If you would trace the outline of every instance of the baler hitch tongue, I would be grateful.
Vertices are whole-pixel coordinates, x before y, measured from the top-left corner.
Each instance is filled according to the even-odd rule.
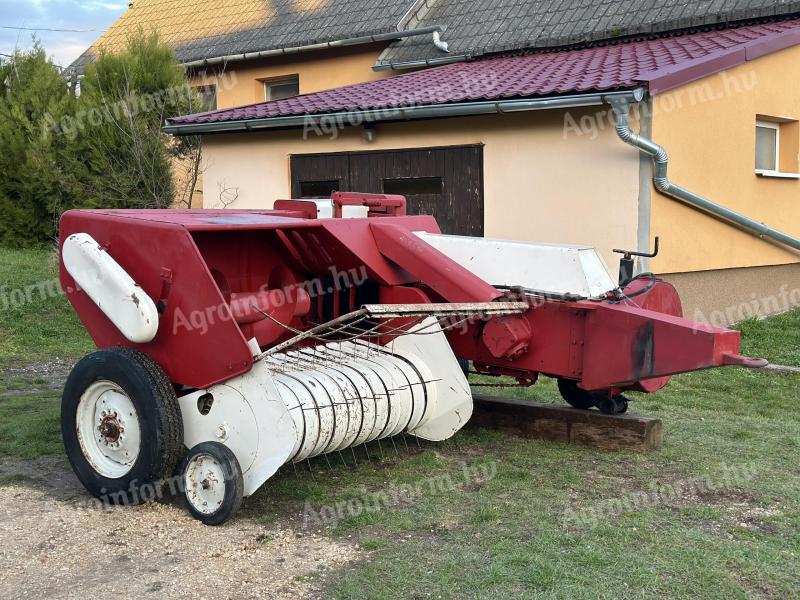
[[[722,357],[722,364],[728,366],[738,366],[748,368],[763,368],[769,365],[769,361],[761,358],[756,358],[735,354],[724,354]]]

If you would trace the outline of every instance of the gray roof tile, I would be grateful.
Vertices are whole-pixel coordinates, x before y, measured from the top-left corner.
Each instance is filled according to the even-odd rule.
[[[556,47],[633,35],[648,34],[800,12],[800,0],[624,0],[614,1],[592,0],[428,0],[426,9],[420,13],[416,26],[443,25],[448,27],[442,38],[449,43],[451,55],[467,55],[473,57],[491,53],[526,48]],[[434,47],[428,38],[409,38],[392,44],[381,56],[377,65],[384,65],[445,58],[449,55]]]
[[[128,36],[140,28],[146,31],[157,30],[163,40],[173,48],[179,60],[187,62],[223,56],[306,45],[368,35],[396,31],[401,19],[413,4],[413,0],[273,0],[230,0],[224,4],[216,0],[136,0],[131,7],[70,67],[80,69],[98,55],[101,48],[116,52],[124,47]]]
[[[72,66],[80,69],[104,47],[113,51],[122,48],[128,35],[139,28],[159,31],[164,41],[174,48],[179,61],[186,62],[223,56],[305,45],[396,30],[406,14],[405,29],[443,24],[448,28],[442,37],[449,44],[452,56],[465,55],[473,57],[491,53],[528,48],[556,47],[599,40],[800,12],[800,0],[303,0],[271,0],[230,0],[222,6],[217,0],[136,0],[131,8],[90,48]],[[407,38],[388,47],[377,63],[383,65],[449,57],[431,43],[430,36]]]

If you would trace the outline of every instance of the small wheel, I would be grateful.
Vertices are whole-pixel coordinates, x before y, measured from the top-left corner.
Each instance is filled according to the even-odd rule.
[[[559,378],[557,383],[560,394],[565,401],[575,408],[583,410],[587,410],[597,405],[602,398],[598,395],[579,388],[576,381],[567,379]]]
[[[628,399],[620,394],[610,397],[603,398],[597,405],[598,408],[602,413],[611,415],[622,414],[626,413],[628,409]]]
[[[179,407],[172,385],[164,372],[146,355],[131,349],[115,348],[96,351],[86,356],[75,365],[66,382],[62,398],[61,415],[62,436],[67,456],[78,478],[91,494],[112,504],[135,504],[158,497],[163,490],[164,480],[173,474],[183,450],[183,431]]]
[[[181,469],[184,496],[188,509],[195,518],[208,525],[220,525],[229,519],[240,507],[243,495],[243,477],[240,465],[233,452],[226,446],[217,442],[203,442],[192,448],[184,459]]]

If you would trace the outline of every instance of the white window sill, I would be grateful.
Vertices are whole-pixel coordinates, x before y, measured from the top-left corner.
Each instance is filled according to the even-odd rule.
[[[790,173],[768,170],[756,169],[755,172],[757,176],[762,177],[772,178],[795,179],[800,179],[800,173]]]

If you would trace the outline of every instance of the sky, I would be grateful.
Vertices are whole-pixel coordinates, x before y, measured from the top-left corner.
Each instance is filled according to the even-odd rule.
[[[16,47],[27,48],[33,44],[32,36],[36,36],[56,64],[66,67],[80,55],[107,28],[127,9],[128,0],[0,0],[0,53],[11,54]],[[47,29],[85,30],[83,31],[45,31]],[[9,29],[9,27],[37,29],[37,31],[18,29]]]

